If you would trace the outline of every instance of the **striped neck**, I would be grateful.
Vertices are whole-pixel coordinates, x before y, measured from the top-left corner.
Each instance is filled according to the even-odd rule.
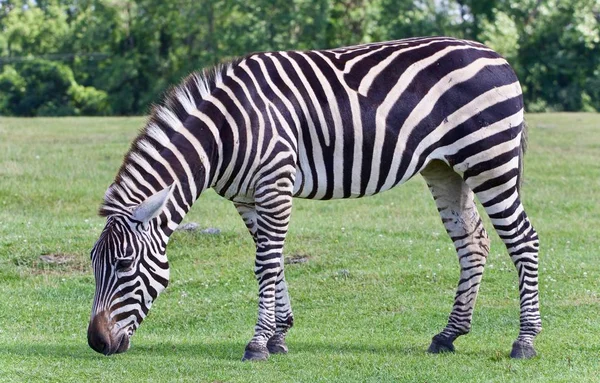
[[[224,73],[231,68],[231,64],[201,74],[193,73],[180,85],[170,91],[162,104],[155,106],[145,127],[134,141],[113,183],[107,191],[100,212],[101,216],[123,215],[130,216],[132,210],[150,197],[173,185],[169,201],[164,211],[159,218],[161,227],[170,234],[179,224],[203,191],[213,185],[221,164],[219,153],[222,147],[220,129],[223,121],[211,113],[210,102],[205,101],[220,84]]]

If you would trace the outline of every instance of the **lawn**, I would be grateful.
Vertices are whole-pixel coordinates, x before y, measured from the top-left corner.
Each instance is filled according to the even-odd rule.
[[[112,382],[171,381],[216,382],[463,382],[599,382],[600,321],[600,114],[546,114],[527,116],[530,132],[523,196],[525,207],[540,236],[540,295],[544,330],[535,341],[539,357],[521,362],[507,358],[519,328],[517,274],[503,246],[486,219],[492,246],[475,312],[472,333],[455,341],[456,354],[427,355],[430,338],[443,328],[451,308],[459,271],[452,243],[446,235],[429,192],[420,176],[380,196],[358,200],[320,202],[296,200],[285,255],[307,257],[307,262],[287,265],[286,271],[296,322],[288,337],[289,354],[272,356],[268,362],[243,364],[240,360],[256,319],[257,286],[253,274],[253,244],[232,204],[210,191],[200,198],[184,221],[221,229],[221,235],[175,232],[168,249],[172,281],[137,332],[127,353],[104,358],[87,347],[86,332],[95,287],[88,255],[105,222],[96,215],[97,208],[143,118],[0,119],[0,381]],[[49,263],[40,258],[44,255],[63,263]]]

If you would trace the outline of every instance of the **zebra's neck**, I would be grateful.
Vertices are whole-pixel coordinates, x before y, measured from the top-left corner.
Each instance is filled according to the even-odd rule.
[[[145,127],[133,143],[114,182],[108,190],[100,210],[101,215],[106,216],[117,214],[128,215],[131,210],[151,196],[173,185],[169,203],[161,218],[161,224],[169,234],[179,225],[195,201],[205,189],[213,186],[221,165],[222,144],[220,131],[224,120],[212,114],[211,103],[205,101],[222,81],[222,75],[230,66],[214,68],[211,72],[190,75],[182,84],[172,90],[161,105],[155,106]]]

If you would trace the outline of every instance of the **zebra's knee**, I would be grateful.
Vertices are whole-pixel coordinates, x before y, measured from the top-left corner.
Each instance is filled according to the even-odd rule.
[[[478,246],[481,250],[484,259],[485,257],[486,259],[489,253],[491,242],[485,229],[482,224],[481,225],[475,236],[475,239]],[[485,263],[485,259],[484,260]]]
[[[277,285],[277,276],[281,273],[282,269],[278,261],[276,264],[267,263],[262,265],[260,261],[257,261],[254,270],[255,276],[258,281],[260,285],[273,283],[273,285]]]

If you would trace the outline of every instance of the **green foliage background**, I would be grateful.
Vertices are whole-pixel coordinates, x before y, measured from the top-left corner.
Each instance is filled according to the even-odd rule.
[[[169,85],[176,83],[189,72],[255,51],[324,48],[426,35],[446,35],[482,41],[503,54],[513,65],[522,82],[528,111],[600,111],[600,0],[393,0],[35,0],[0,0],[0,114],[23,116],[48,115],[132,115],[146,113],[151,102],[155,102]]]

